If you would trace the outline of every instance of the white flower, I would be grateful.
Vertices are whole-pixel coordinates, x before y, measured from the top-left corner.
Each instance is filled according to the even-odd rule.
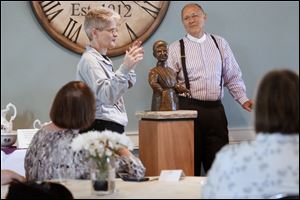
[[[117,150],[125,147],[132,151],[133,147],[133,144],[129,138],[124,134],[119,134],[115,132],[109,131],[105,131],[101,132],[97,131],[91,131],[84,134],[81,134],[74,138],[71,144],[72,149],[75,151],[79,151],[82,149],[87,150],[91,156],[91,157],[95,158],[96,156],[102,158],[106,157],[110,157],[116,155]]]

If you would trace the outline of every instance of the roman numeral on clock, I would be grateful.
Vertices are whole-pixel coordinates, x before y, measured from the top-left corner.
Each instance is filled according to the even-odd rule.
[[[136,1],[134,1],[137,5],[145,11],[155,19],[155,17],[156,19],[160,11],[160,9],[161,8],[157,7],[151,3],[149,2],[151,1],[142,1],[143,2],[145,3],[141,3],[141,1]]]
[[[59,6],[62,4],[58,1],[44,1],[40,2],[40,4],[45,14],[49,21],[50,22],[61,13],[64,9],[59,9]]]
[[[126,22],[125,25],[129,34],[129,35],[131,39],[131,41],[135,41],[138,37],[134,31],[132,29]]]
[[[79,23],[75,20],[71,18],[70,18],[66,28],[65,29],[63,33],[64,36],[70,40],[75,43],[77,43],[77,41],[79,36],[80,30],[81,32],[82,25],[76,24]]]

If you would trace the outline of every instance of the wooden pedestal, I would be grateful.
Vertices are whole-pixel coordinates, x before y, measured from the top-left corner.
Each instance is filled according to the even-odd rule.
[[[146,176],[158,176],[161,170],[182,169],[187,176],[194,176],[194,123],[193,119],[178,119],[178,115],[175,119],[143,119],[139,121],[139,157],[145,166],[146,168]]]

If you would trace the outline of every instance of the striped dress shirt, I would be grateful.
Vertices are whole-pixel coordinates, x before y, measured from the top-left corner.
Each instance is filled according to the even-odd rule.
[[[227,87],[233,98],[241,104],[245,103],[248,99],[246,95],[246,90],[244,82],[242,79],[242,74],[238,64],[228,43],[225,39],[219,36],[215,36],[218,45],[220,49],[220,53],[219,51],[210,35],[205,33],[202,38],[198,39],[191,36],[192,35],[187,35],[183,38],[185,46],[186,65],[192,97],[199,100],[208,101],[213,101],[222,99],[224,92],[222,88]],[[178,82],[184,84],[185,82],[181,61],[180,46],[179,39],[169,46],[168,66],[172,68],[177,74]],[[220,86],[221,78],[223,78],[222,87]],[[221,69],[223,64],[223,70]]]

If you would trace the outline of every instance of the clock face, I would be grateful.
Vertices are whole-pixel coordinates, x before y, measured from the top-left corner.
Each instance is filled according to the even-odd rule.
[[[148,39],[159,26],[165,15],[169,5],[169,1],[32,1],[31,4],[34,12],[37,18],[47,32],[52,38],[65,47],[77,53],[82,53],[89,41],[84,29],[84,18],[87,12],[92,8],[101,6],[112,9],[121,15],[121,24],[118,30],[119,30],[115,48],[108,50],[108,56],[117,56],[123,54],[128,48],[132,42],[138,39],[143,42]]]

